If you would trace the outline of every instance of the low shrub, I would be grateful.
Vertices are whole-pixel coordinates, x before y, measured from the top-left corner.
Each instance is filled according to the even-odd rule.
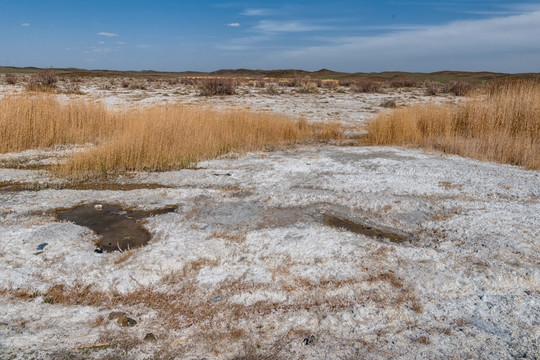
[[[322,83],[322,87],[325,88],[331,89],[335,89],[338,87],[339,83],[337,80],[324,80]]]
[[[235,79],[229,78],[203,78],[198,81],[198,88],[201,96],[227,95],[233,95],[236,93],[237,83]]]
[[[404,77],[397,77],[393,79],[392,79],[388,82],[390,86],[395,88],[408,87],[417,87],[421,84],[420,80],[414,78]]]
[[[445,93],[449,93],[453,94],[457,96],[464,96],[468,94],[473,88],[473,85],[470,83],[454,80],[452,80],[445,84],[443,88],[443,92]]]
[[[309,94],[318,93],[319,91],[317,86],[316,83],[312,82],[305,82],[297,91],[299,92],[297,93],[302,93]]]
[[[379,82],[371,80],[359,80],[361,81],[357,81],[353,87],[353,91],[357,93],[374,93],[381,92],[382,86],[383,85]]]
[[[198,84],[198,79],[190,77],[183,77],[179,80],[182,85],[185,85],[194,86]]]
[[[355,81],[354,81],[350,79],[342,79],[338,81],[338,85],[341,86],[345,87],[349,87],[355,84]]]
[[[425,89],[425,95],[431,96],[436,95],[442,91],[442,87],[443,87],[441,83],[435,81],[431,81],[429,80],[424,83]]]
[[[131,82],[128,88],[130,90],[145,90],[147,89],[147,85],[145,83],[141,82]]]
[[[280,94],[280,92],[277,87],[273,84],[270,84],[265,88],[264,92],[269,95],[276,95]]]
[[[47,69],[31,76],[26,87],[30,90],[47,90],[55,88],[58,81],[58,78],[55,72],[51,69]]]
[[[10,85],[15,85],[17,82],[17,77],[13,74],[6,74],[4,78],[5,82]]]

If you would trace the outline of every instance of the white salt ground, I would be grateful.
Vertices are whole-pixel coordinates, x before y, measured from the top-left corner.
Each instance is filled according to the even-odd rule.
[[[335,359],[378,358],[537,358],[540,332],[540,172],[508,166],[391,147],[345,147],[323,146],[294,148],[271,153],[251,153],[241,157],[202,162],[198,169],[158,173],[135,173],[127,182],[161,184],[164,188],[123,191],[59,190],[0,192],[0,290],[5,290],[0,313],[0,354],[4,357],[35,359],[69,356],[76,358],[102,358],[120,353],[127,358],[141,359],[172,354],[180,358],[226,359],[247,353],[274,354],[276,358]],[[93,203],[111,203],[134,209],[155,209],[169,205],[179,206],[177,212],[151,217],[144,225],[154,237],[148,245],[133,252],[127,260],[119,262],[120,253],[95,254],[93,241],[98,237],[85,227],[55,220],[54,209]],[[180,316],[172,329],[163,328],[159,312],[142,304],[117,307],[51,304],[41,295],[29,300],[11,296],[17,288],[45,294],[53,285],[91,285],[91,289],[127,294],[142,288],[168,293],[172,303],[187,281],[195,287],[188,300],[215,311],[218,322],[212,326]],[[331,227],[323,220],[326,214],[410,234],[412,241],[398,244]],[[0,181],[36,182],[48,177],[45,171],[0,169]],[[126,311],[139,321],[133,328],[121,328],[112,320],[95,326],[96,319],[114,310]],[[131,338],[132,344],[84,352],[73,347],[117,338],[121,345]],[[247,309],[245,314],[231,323],[224,317],[232,307]],[[232,327],[245,334],[234,341],[224,335]],[[141,341],[148,331],[158,334],[157,342]],[[305,346],[301,341],[312,334],[316,341]],[[170,274],[176,274],[176,282],[163,282]],[[35,249],[46,241],[43,253]]]

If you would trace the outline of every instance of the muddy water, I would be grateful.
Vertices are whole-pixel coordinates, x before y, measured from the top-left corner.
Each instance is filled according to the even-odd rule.
[[[370,225],[354,222],[350,220],[342,218],[337,217],[332,215],[326,215],[325,220],[326,224],[338,228],[344,229],[348,231],[367,236],[372,238],[381,239],[387,239],[394,243],[402,243],[411,240],[408,236],[396,233],[389,230],[385,230],[374,227]]]
[[[100,240],[96,244],[97,247],[107,252],[116,251],[122,251],[132,249],[146,245],[151,239],[150,233],[140,225],[139,220],[152,216],[176,211],[176,207],[169,207],[157,210],[149,211],[137,211],[125,210],[118,206],[106,204],[87,204],[70,209],[57,211],[57,215],[58,219],[70,221],[78,225],[85,226],[91,229],[101,236]]]

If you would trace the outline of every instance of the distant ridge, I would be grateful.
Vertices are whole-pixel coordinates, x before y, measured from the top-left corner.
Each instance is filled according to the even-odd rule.
[[[92,70],[73,68],[52,68],[58,75],[78,77],[88,76],[105,77],[117,76],[122,77],[193,77],[210,76],[256,78],[292,78],[296,77],[320,79],[350,79],[354,80],[367,79],[384,81],[398,77],[407,77],[425,80],[447,81],[452,80],[472,81],[476,82],[510,78],[519,79],[528,79],[533,78],[540,79],[540,73],[524,73],[514,74],[487,72],[448,71],[450,70],[427,73],[392,71],[366,73],[362,72],[353,73],[339,72],[327,69],[322,69],[315,71],[311,71],[291,69],[268,70],[238,69],[222,69],[210,72],[185,71],[181,72],[167,72],[151,70],[133,71],[105,70]],[[0,67],[0,73],[22,73],[31,74],[44,70],[44,68],[30,67]]]

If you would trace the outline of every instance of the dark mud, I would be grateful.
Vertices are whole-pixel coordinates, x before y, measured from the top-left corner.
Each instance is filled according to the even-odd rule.
[[[125,191],[145,189],[152,189],[169,188],[171,187],[159,184],[131,184],[109,183],[97,183],[93,182],[89,183],[65,184],[49,184],[13,182],[0,182],[0,192],[11,192],[34,191],[48,190],[52,189],[57,190],[78,190],[121,191]]]
[[[400,234],[389,229],[377,228],[373,226],[356,222],[346,219],[331,215],[326,215],[324,218],[326,224],[333,227],[347,230],[354,233],[363,235],[380,240],[387,239],[391,242],[396,243],[402,243],[411,241],[410,237],[404,234]]]
[[[101,236],[100,240],[96,244],[97,247],[107,252],[128,250],[140,247],[145,245],[151,240],[151,236],[149,232],[141,226],[140,220],[152,216],[173,212],[178,208],[176,207],[169,207],[161,209],[149,211],[139,211],[125,210],[118,206],[106,204],[87,204],[70,209],[60,210],[56,212],[57,219],[70,221],[78,225],[85,226],[91,229]]]

